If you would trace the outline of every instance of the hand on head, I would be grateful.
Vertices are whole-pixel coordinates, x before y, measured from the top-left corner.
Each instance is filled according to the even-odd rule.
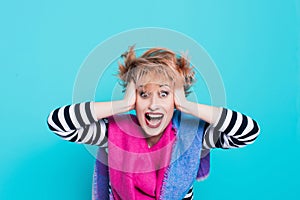
[[[180,75],[178,74],[177,78],[174,83],[174,100],[175,108],[178,110],[182,111],[182,108],[183,106],[187,101],[185,94],[184,87],[184,78]]]
[[[136,99],[136,85],[132,80],[127,84],[126,91],[124,97],[125,102],[126,102],[128,106],[129,104],[130,110],[131,110],[135,109]]]

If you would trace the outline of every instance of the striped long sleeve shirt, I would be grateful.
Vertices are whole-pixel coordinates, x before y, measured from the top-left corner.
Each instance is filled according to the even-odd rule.
[[[108,123],[107,119],[103,119],[97,120],[94,111],[93,102],[86,102],[84,103],[70,105],[58,108],[52,111],[48,117],[47,123],[51,131],[52,131],[65,140],[73,142],[95,145],[102,147],[107,147],[107,127]],[[206,123],[203,142],[203,149],[220,148],[226,149],[231,148],[237,148],[245,146],[254,142],[259,133],[259,127],[256,121],[245,115],[238,112],[223,108],[220,116],[217,122],[213,125]]]
[[[107,131],[108,123],[107,119],[103,119],[97,120],[94,110],[94,102],[85,102],[83,103],[75,104],[62,107],[55,109],[49,114],[47,122],[50,129],[52,131],[60,137],[66,140],[73,142],[94,145],[101,147],[107,147]],[[260,132],[258,124],[251,118],[239,112],[224,108],[222,108],[221,114],[217,122],[213,124],[206,123],[203,138],[203,149],[222,148],[222,149],[235,148],[239,148],[245,146],[254,142]],[[193,189],[192,187],[183,199],[193,199]]]

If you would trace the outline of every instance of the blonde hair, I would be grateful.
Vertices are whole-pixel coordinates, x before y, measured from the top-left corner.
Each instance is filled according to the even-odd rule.
[[[193,68],[190,64],[188,59],[182,55],[178,56],[172,51],[168,49],[164,48],[152,48],[148,50],[139,57],[137,58],[134,50],[134,46],[130,46],[128,51],[121,55],[124,60],[124,64],[119,63],[119,70],[118,75],[121,81],[121,85],[126,89],[128,83],[133,80],[135,83],[139,83],[140,80],[148,75],[156,75],[170,81],[174,83],[178,79],[178,75],[181,76],[184,86],[184,90],[187,96],[190,92],[189,90],[195,80]]]

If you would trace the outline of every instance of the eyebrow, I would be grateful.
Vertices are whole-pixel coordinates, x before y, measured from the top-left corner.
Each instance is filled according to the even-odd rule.
[[[170,88],[171,87],[167,84],[161,84],[163,85],[159,85],[159,87],[164,87],[165,86]],[[144,85],[140,85],[138,86],[139,88],[144,87]]]
[[[167,84],[162,84],[164,85],[159,85],[160,87],[164,87],[165,86],[170,88],[171,87]]]

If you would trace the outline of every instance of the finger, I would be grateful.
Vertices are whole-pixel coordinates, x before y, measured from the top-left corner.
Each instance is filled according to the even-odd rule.
[[[175,83],[175,89],[182,88],[183,88],[184,84],[184,78],[182,76],[178,75],[176,78]]]

